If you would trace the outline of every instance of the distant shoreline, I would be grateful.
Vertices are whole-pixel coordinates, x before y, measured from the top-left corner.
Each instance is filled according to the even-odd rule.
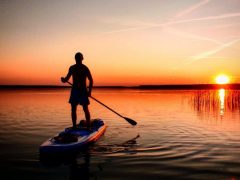
[[[97,89],[130,89],[149,90],[207,90],[223,88],[226,89],[240,89],[240,84],[226,84],[222,85],[216,84],[182,84],[178,85],[149,85],[129,86],[95,86],[92,88]],[[0,85],[0,90],[9,89],[64,89],[71,88],[70,86],[66,86],[50,85]]]

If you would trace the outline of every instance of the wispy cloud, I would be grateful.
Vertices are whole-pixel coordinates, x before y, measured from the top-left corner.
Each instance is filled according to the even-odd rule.
[[[184,20],[180,20],[166,23],[164,25],[170,25],[179,24],[193,22],[203,21],[210,20],[218,20],[227,18],[240,17],[240,13],[238,12],[236,13],[229,13],[215,16],[211,16],[200,18],[188,19]],[[161,26],[162,26],[162,25],[158,25]]]
[[[186,65],[190,64],[199,60],[207,58],[210,56],[215,54],[225,49],[230,47],[236,43],[240,41],[240,38],[239,38],[237,39],[236,39],[227,43],[221,45],[214,49],[209,51],[203,52],[194,56],[193,56],[184,63]]]
[[[235,18],[240,17],[240,12],[228,13],[217,15],[204,17],[188,19],[184,19],[178,20],[178,18],[185,16],[195,11],[209,3],[213,1],[211,0],[203,0],[187,8],[176,14],[173,18],[168,21],[164,23],[153,23],[139,22],[133,21],[133,22],[136,26],[133,25],[132,27],[122,29],[108,32],[105,33],[107,34],[111,34],[124,32],[141,30],[145,30],[155,28],[162,28],[173,34],[187,38],[196,39],[210,42],[214,43],[218,45],[215,49],[208,51],[202,52],[198,54],[187,59],[182,65],[185,65],[190,64],[199,60],[208,58],[227,48],[229,48],[236,43],[240,41],[239,37],[236,39],[226,43],[207,37],[205,37],[198,35],[184,32],[171,28],[175,25],[189,23],[197,23],[203,21],[207,21],[220,20],[230,18]],[[226,57],[215,57],[215,59],[224,58]],[[132,23],[128,21],[127,25],[131,25]],[[124,24],[122,25],[126,25],[126,23]]]
[[[186,38],[199,40],[206,41],[216,44],[221,45],[225,44],[224,43],[220,41],[210,38],[202,36],[195,34],[194,34],[187,32],[180,31],[176,29],[169,27],[171,26],[167,26],[163,29],[165,30],[169,33],[172,34],[182,37]]]
[[[201,7],[209,3],[211,0],[204,0],[200,1],[200,2],[193,5],[182,11],[177,14],[176,15],[174,18],[174,19],[179,18],[188,14],[195,11]]]
[[[160,24],[148,23],[142,23],[142,25],[141,27],[137,26],[138,27],[125,28],[118,30],[105,32],[104,34],[110,34],[124,32],[140,30],[145,30],[160,27],[165,27],[180,24],[189,23],[193,23],[202,21],[213,20],[217,20],[229,18],[240,17],[240,13],[226,13],[228,14],[224,14],[215,16],[211,16],[200,18],[189,19],[181,20],[170,21],[165,23]]]
[[[165,30],[169,33],[177,36],[185,38],[198,40],[210,42],[217,45],[223,45],[224,47],[225,43],[226,42],[216,40],[212,38],[207,37],[198,35],[199,34],[194,34],[187,32],[178,30],[170,27],[171,26],[167,26],[163,29]],[[240,50],[240,48],[238,47],[231,47],[231,49],[238,51]],[[229,38],[230,39],[238,39],[239,37],[240,36],[236,36]]]

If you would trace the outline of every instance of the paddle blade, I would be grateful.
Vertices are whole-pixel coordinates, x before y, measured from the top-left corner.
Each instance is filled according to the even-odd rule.
[[[137,126],[137,122],[129,118],[125,117],[123,118],[130,123],[130,124],[135,126],[136,124]]]

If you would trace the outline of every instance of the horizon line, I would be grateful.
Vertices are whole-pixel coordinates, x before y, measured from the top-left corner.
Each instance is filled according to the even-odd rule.
[[[144,89],[169,89],[181,89],[179,90],[184,89],[217,89],[221,88],[230,89],[240,89],[240,83],[220,84],[215,84],[212,83],[208,84],[160,84],[132,85],[133,86],[125,85],[109,85],[93,86],[93,90],[94,88],[99,89]],[[0,89],[34,89],[41,88],[47,89],[64,88],[71,88],[71,86],[65,85],[25,85],[17,84],[15,85],[0,85]]]

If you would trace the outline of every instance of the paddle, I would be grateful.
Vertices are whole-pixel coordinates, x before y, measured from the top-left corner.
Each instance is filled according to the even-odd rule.
[[[130,124],[135,126],[137,123],[137,122],[127,117],[125,117],[118,113],[114,110],[109,107],[100,101],[95,98],[91,96],[89,97],[92,98],[94,100],[108,109],[119,116],[124,119],[129,123],[130,123]],[[72,85],[73,84],[67,81],[68,84]]]
[[[132,125],[136,125],[137,123],[137,122],[129,118],[123,116],[112,109],[98,100],[95,98],[91,96],[89,97],[91,98],[97,102],[105,107],[119,116],[123,118],[129,123]]]

